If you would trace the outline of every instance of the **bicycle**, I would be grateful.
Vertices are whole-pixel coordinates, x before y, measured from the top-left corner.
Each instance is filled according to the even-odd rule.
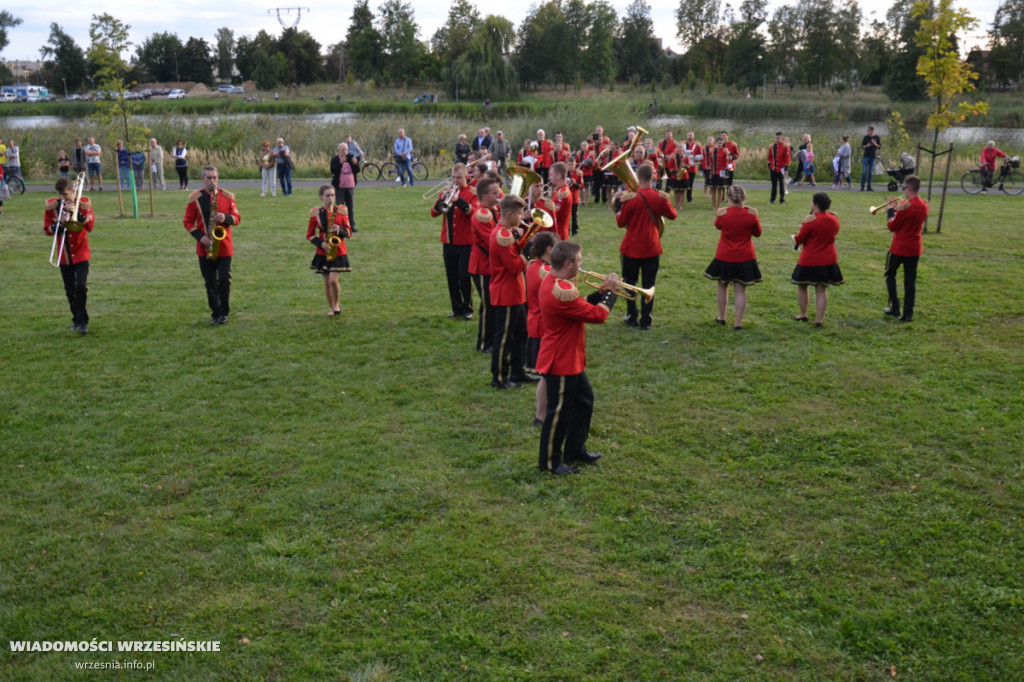
[[[8,176],[5,175],[3,179],[6,183],[11,196],[24,194],[26,190],[25,184],[22,178],[18,175]]]
[[[380,172],[382,179],[399,182],[398,165],[393,161],[389,161],[381,165]],[[411,169],[414,179],[421,181],[426,181],[429,176],[428,170],[424,164],[418,161],[413,156],[412,160]]]
[[[1009,195],[1019,195],[1024,193],[1024,174],[1017,170],[1020,166],[1020,156],[1015,156],[1002,163],[998,177],[986,182],[985,177],[980,169],[973,169],[964,174],[961,179],[961,185],[964,192],[973,195],[980,193],[994,187]]]
[[[364,162],[360,172],[363,180],[369,182],[379,180],[381,176],[381,165],[373,162]]]

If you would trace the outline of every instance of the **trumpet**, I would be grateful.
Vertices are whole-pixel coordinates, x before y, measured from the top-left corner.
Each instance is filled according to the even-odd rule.
[[[84,226],[77,221],[78,214],[86,179],[86,173],[80,171],[73,186],[74,194],[74,201],[70,211],[70,216],[67,220],[62,222],[63,215],[69,204],[62,198],[58,206],[57,221],[54,227],[54,238],[52,243],[49,263],[54,267],[59,267],[63,255],[67,232],[80,232]]]
[[[540,208],[534,208],[531,212],[531,222],[527,225],[525,220],[522,225],[525,229],[524,236],[518,241],[518,248],[520,252],[524,250],[526,246],[532,239],[536,233],[542,229],[550,229],[554,223],[553,217],[546,211]]]
[[[653,298],[655,294],[655,287],[646,289],[625,283],[620,281],[618,295],[627,300],[635,301],[638,297],[642,297],[648,304]],[[591,287],[597,289],[603,289],[607,275],[596,273],[580,269],[579,274],[583,276],[582,282]]]
[[[876,215],[881,210],[893,207],[901,202],[906,200],[906,196],[904,195],[888,198],[882,205],[870,207],[870,215]]]

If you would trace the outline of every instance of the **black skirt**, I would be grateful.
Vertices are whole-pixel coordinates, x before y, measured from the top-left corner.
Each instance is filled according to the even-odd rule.
[[[803,266],[798,264],[792,273],[791,280],[792,284],[805,285],[840,285],[845,282],[838,264],[833,264],[825,266]]]
[[[710,264],[704,273],[704,277],[726,283],[740,284],[747,286],[763,281],[756,259],[739,263],[724,262],[716,258]]]
[[[316,254],[313,259],[310,265],[311,269],[320,274],[327,274],[331,272],[350,272],[351,268],[349,262],[348,256],[339,254],[334,261],[328,262],[326,256],[321,254]]]

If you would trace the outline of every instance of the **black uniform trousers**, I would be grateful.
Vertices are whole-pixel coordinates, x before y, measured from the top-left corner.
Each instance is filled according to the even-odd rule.
[[[227,317],[230,311],[229,302],[231,283],[231,256],[222,256],[214,260],[209,260],[204,255],[198,258],[201,272],[204,279],[212,319],[217,319],[223,317]]]
[[[89,320],[86,308],[88,287],[87,282],[89,270],[89,261],[83,261],[76,264],[60,265],[60,270],[74,325],[86,325]]]
[[[337,202],[346,206],[350,227],[355,230],[356,225],[354,217],[354,188],[336,188]]]
[[[491,368],[493,380],[503,384],[510,379],[515,380],[524,376],[525,352],[527,338],[526,309],[525,304],[508,306],[493,306],[495,329],[492,345],[492,359]]]
[[[487,275],[473,274],[472,278],[481,301],[479,314],[478,327],[477,350],[483,352],[490,352],[494,334],[494,310],[491,304],[489,287],[491,276]]]
[[[541,432],[538,466],[542,470],[549,471],[558,467],[563,460],[569,461],[587,454],[586,443],[593,413],[594,395],[585,372],[575,375],[563,376],[546,374],[547,408],[546,416]]]
[[[642,278],[642,288],[648,289],[655,286],[660,262],[660,256],[638,259],[622,255],[622,279],[626,284],[635,285]],[[651,325],[654,299],[649,302],[641,299],[639,323],[643,326]],[[637,320],[637,300],[627,300],[627,318],[631,320]]]
[[[886,260],[885,277],[888,293],[891,315],[908,320],[912,320],[916,296],[916,285],[917,269],[920,256],[908,257],[898,256],[889,252]],[[896,275],[901,265],[903,267],[904,275],[904,298],[902,310],[902,316],[896,281]]]
[[[599,165],[595,164],[592,176],[592,186],[591,199],[593,203],[598,204],[602,203],[603,198],[604,174]]]
[[[771,182],[771,189],[770,202],[774,202],[776,199],[776,189],[778,189],[778,196],[780,203],[784,202],[786,192],[785,177],[783,171],[779,170],[780,171],[770,170]]]
[[[454,315],[462,317],[473,312],[472,295],[472,282],[468,271],[470,255],[472,249],[472,245],[458,245],[443,243],[443,258],[452,312]]]

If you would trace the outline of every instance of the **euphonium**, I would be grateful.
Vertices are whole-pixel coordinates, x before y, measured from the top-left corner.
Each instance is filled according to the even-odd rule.
[[[510,194],[518,196],[524,199],[528,197],[531,186],[542,180],[541,176],[532,170],[519,166],[513,166],[508,169],[508,174],[513,178],[510,190]]]
[[[637,178],[629,162],[635,148],[639,142],[642,136],[648,135],[648,131],[637,125],[635,135],[628,148],[613,159],[601,169],[602,173],[610,171],[617,176],[626,188],[635,192],[639,185]]]
[[[545,210],[540,208],[534,208],[531,212],[531,222],[526,227],[523,237],[518,241],[518,247],[521,252],[532,239],[536,233],[542,229],[548,229],[552,227],[554,223],[553,217]]]
[[[643,298],[646,302],[650,302],[653,298],[655,294],[655,287],[645,289],[632,285],[620,281],[618,295],[628,300],[636,300],[638,296]],[[596,289],[603,288],[606,275],[580,269],[579,274],[583,276],[583,283]]]

